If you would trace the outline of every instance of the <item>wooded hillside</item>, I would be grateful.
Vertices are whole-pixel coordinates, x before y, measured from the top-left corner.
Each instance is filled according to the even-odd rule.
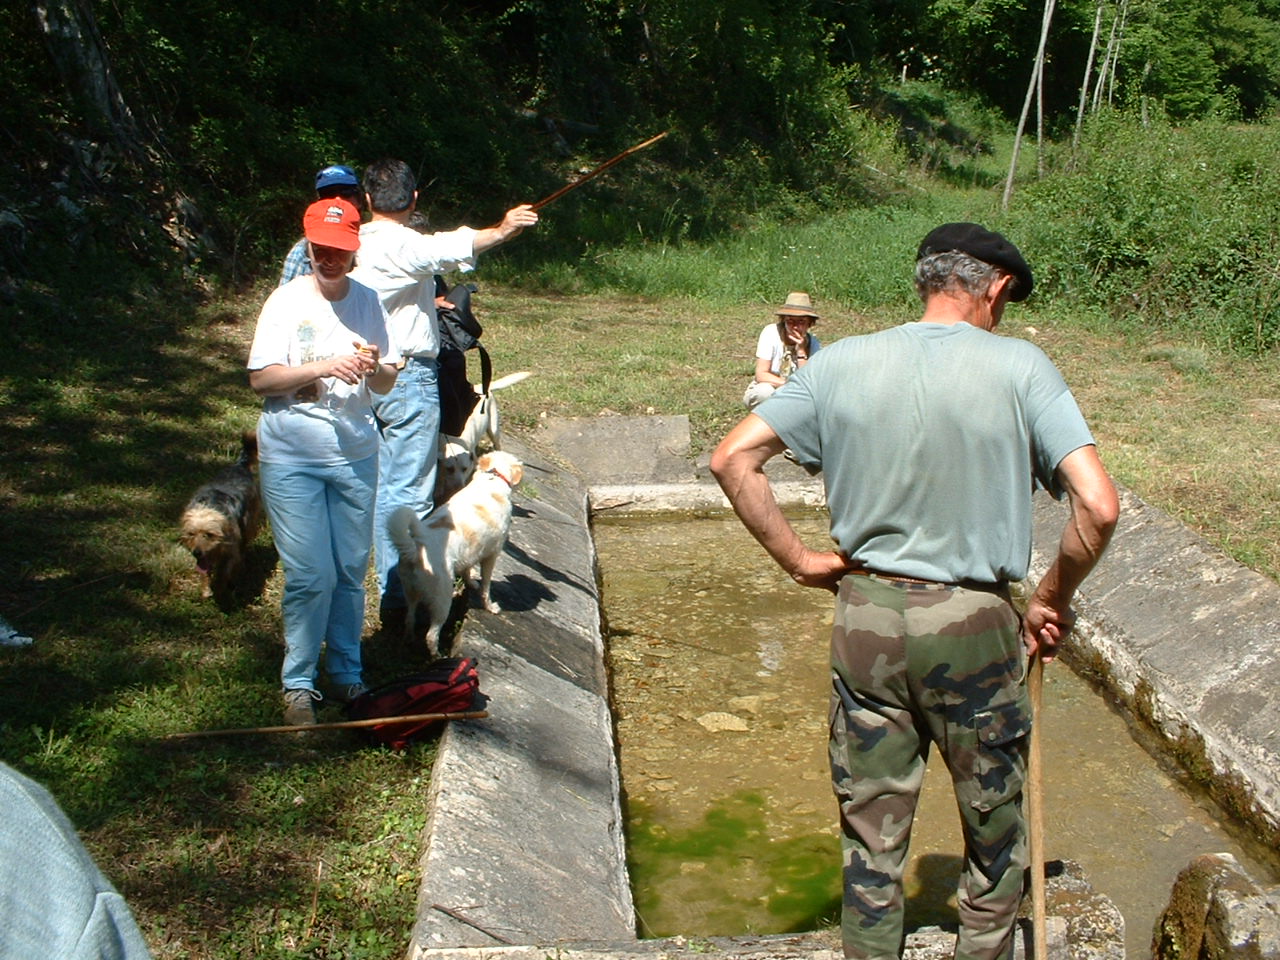
[[[440,225],[489,222],[511,203],[541,197],[600,159],[664,129],[673,131],[660,145],[591,188],[592,203],[574,199],[557,210],[558,250],[569,255],[622,236],[671,239],[704,237],[761,212],[786,216],[880,199],[892,186],[875,164],[876,144],[896,135],[918,159],[940,149],[984,150],[982,124],[958,123],[928,97],[904,93],[903,79],[980,106],[974,115],[1009,124],[1019,116],[1040,37],[1044,5],[1026,0],[582,0],[507,0],[493,3],[342,0],[272,4],[227,0],[18,1],[9,6],[0,121],[7,141],[0,176],[0,286],[10,297],[21,278],[50,281],[124,252],[143,263],[244,280],[275,269],[283,239],[292,237],[316,167],[332,161],[361,165],[384,154],[404,157],[421,173],[426,213]],[[1080,113],[1113,105],[1183,119],[1215,114],[1247,121],[1269,116],[1280,101],[1280,0],[1066,0],[1056,5],[1046,47],[1042,126],[1050,136],[1068,137]]]

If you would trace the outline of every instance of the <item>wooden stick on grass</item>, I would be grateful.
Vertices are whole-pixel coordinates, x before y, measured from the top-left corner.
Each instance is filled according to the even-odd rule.
[[[431,713],[298,725],[265,726],[248,728],[234,728],[176,733],[165,736],[162,740],[174,740],[227,735],[295,733],[324,730],[367,728],[377,726],[398,726],[404,724],[437,720],[476,719],[489,717],[488,711],[467,711],[463,712]]]

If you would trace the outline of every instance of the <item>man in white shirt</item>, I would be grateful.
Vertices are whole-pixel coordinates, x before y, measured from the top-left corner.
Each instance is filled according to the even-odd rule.
[[[381,435],[374,545],[383,617],[390,611],[403,611],[405,602],[396,572],[397,554],[386,533],[386,519],[397,506],[411,505],[423,519],[433,508],[440,415],[436,358],[440,348],[433,276],[455,269],[472,270],[477,255],[510,239],[538,221],[538,214],[527,204],[509,209],[499,224],[481,229],[464,227],[451,231],[425,235],[407,225],[417,206],[416,177],[402,160],[383,159],[367,166],[362,180],[371,217],[360,229],[360,252],[353,278],[377,291],[389,317],[390,329],[405,361],[394,388],[374,402]]]

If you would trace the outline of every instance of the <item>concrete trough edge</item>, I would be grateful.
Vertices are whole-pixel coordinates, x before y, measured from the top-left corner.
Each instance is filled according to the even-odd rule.
[[[1077,596],[1078,624],[1063,648],[1063,658],[1100,682],[1141,726],[1155,735],[1182,767],[1228,810],[1257,830],[1266,845],[1280,847],[1280,725],[1275,724],[1274,691],[1248,687],[1270,684],[1278,664],[1273,642],[1275,621],[1280,612],[1280,585],[1226,558],[1219,550],[1123,488],[1121,521],[1109,550]],[[1210,694],[1221,687],[1234,687],[1238,695],[1254,694],[1272,705],[1270,730],[1244,731],[1227,726],[1220,711],[1211,710]],[[1030,583],[1046,573],[1069,512],[1066,505],[1039,494],[1034,505],[1036,529]],[[1212,579],[1203,572],[1229,568],[1245,599],[1228,612],[1219,610],[1221,622],[1185,612]],[[1207,668],[1190,655],[1198,643],[1208,643],[1211,634],[1217,668]],[[1158,584],[1165,602],[1146,605],[1132,602]],[[1257,668],[1249,674],[1236,669],[1237,663],[1252,662]],[[1173,556],[1178,562],[1167,566],[1162,559]],[[1167,638],[1156,644],[1149,641],[1153,635]],[[1141,536],[1141,545],[1128,541]]]
[[[610,862],[596,865],[590,876],[598,879],[567,902],[549,900],[536,883],[526,883],[520,895],[531,899],[524,909],[554,924],[561,915],[567,922],[577,907],[600,897],[613,902],[603,913],[615,915],[600,937],[582,935],[581,929],[562,936],[540,936],[535,944],[522,944],[517,930],[508,944],[471,930],[455,942],[421,936],[417,925],[406,955],[413,960],[463,958],[500,960],[551,955],[582,960],[608,956],[679,957],[695,954],[768,960],[774,957],[836,957],[839,951],[828,934],[768,937],[635,940],[634,916],[616,923],[631,906],[624,845],[604,817],[605,832],[595,845]],[[1166,676],[1176,664],[1151,664],[1128,653],[1133,632],[1144,629],[1141,623],[1117,623],[1098,607],[1087,582],[1080,596],[1081,619],[1073,642],[1086,654],[1119,667],[1105,678],[1130,709],[1167,737],[1195,733],[1216,776],[1226,776],[1249,797],[1254,824],[1277,837],[1280,761],[1275,734],[1259,742],[1240,744],[1230,732],[1203,728],[1195,707],[1167,692]],[[563,514],[556,522],[578,524],[588,530],[591,511],[631,513],[728,510],[728,503],[714,483],[621,484],[588,486],[543,458],[541,471],[553,480],[534,497],[548,497]],[[430,903],[429,874],[468,854],[466,850],[440,849],[441,838],[454,836],[442,819],[477,816],[463,804],[436,805],[443,793],[468,794],[463,781],[470,773],[470,737],[451,729],[442,738],[436,767],[442,775],[431,783],[433,811],[421,860],[424,893],[420,895],[419,926]],[[1064,508],[1045,497],[1036,497],[1037,542],[1032,571],[1038,578],[1046,569],[1064,519]],[[783,507],[818,506],[824,502],[820,480],[774,482],[775,494]],[[614,787],[611,807],[619,809],[617,759],[611,722],[581,718],[600,727],[599,735],[606,748],[598,757]],[[924,957],[954,941],[950,934],[922,932],[909,953]],[[1262,585],[1257,616],[1275,618],[1280,608],[1280,588],[1268,580]],[[466,905],[485,895],[464,876],[452,899]],[[1132,570],[1110,576],[1140,590],[1148,571]],[[588,545],[586,558],[555,558],[550,568],[561,562],[584,564],[595,574],[595,547]],[[1141,524],[1130,514],[1116,537],[1121,544],[1128,528],[1141,526],[1147,536],[1161,524]],[[499,875],[482,878],[479,887],[520,883],[520,879]],[[1126,510],[1159,513],[1126,492]],[[500,625],[478,628],[486,643],[500,642]],[[511,538],[520,545],[525,525],[538,522],[536,517],[518,522]],[[499,564],[495,584],[513,569],[508,555]],[[600,673],[604,677],[603,646],[598,635],[594,640]],[[538,453],[517,444],[526,463],[539,461]],[[535,752],[520,761],[537,763],[537,743],[517,746]],[[605,709],[588,711],[609,717],[608,690],[600,690]],[[1204,555],[1221,564],[1221,555],[1202,542]],[[573,863],[556,867],[564,876],[575,873]],[[554,620],[553,602],[537,614]],[[503,811],[486,810],[482,816],[496,820]],[[503,845],[507,838],[492,835],[487,842]],[[472,612],[464,632],[472,632],[471,618],[486,616]],[[1197,680],[1180,677],[1179,690]],[[541,849],[557,850],[554,841]]]
[[[593,485],[588,489],[590,513],[657,513],[731,510],[730,503],[715,483],[694,483],[627,484]],[[791,480],[773,482],[772,489],[779,504],[785,508],[804,506],[816,507],[825,506],[824,490],[820,481],[802,481]]]

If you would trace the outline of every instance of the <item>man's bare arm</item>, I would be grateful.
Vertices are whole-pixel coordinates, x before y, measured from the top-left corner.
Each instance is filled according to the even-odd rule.
[[[1058,642],[1071,628],[1076,616],[1070,606],[1073,595],[1100,558],[1111,539],[1119,515],[1119,501],[1114,485],[1102,465],[1095,446],[1089,445],[1072,452],[1058,465],[1057,474],[1069,496],[1071,513],[1060,540],[1056,558],[1028,601],[1023,626],[1023,640],[1029,653],[1034,653],[1038,647],[1044,660],[1053,660]]]
[[[534,226],[538,221],[538,215],[531,205],[525,204],[508,210],[499,224],[493,226],[477,229],[473,239],[473,252],[478,255],[513,238],[526,228]]]
[[[806,547],[779,508],[764,470],[765,463],[784,449],[784,444],[774,431],[758,416],[749,413],[723,440],[712,455],[711,470],[742,523],[779,565],[799,584],[833,590],[848,569],[848,561],[836,551],[818,552]]]

